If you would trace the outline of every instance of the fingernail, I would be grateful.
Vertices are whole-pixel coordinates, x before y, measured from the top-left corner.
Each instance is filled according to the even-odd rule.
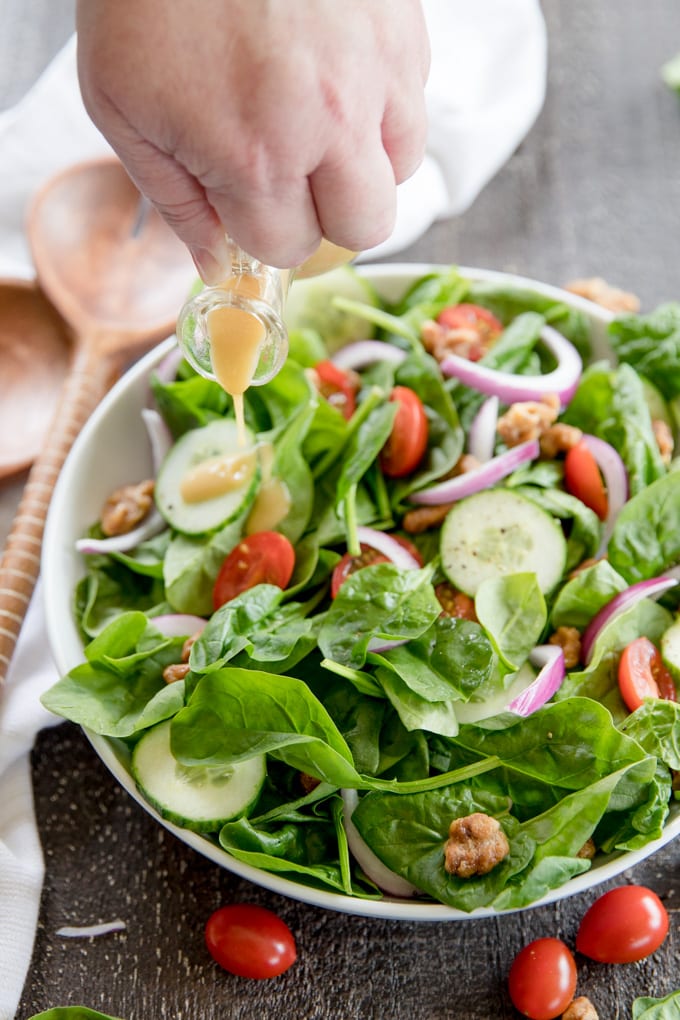
[[[190,248],[190,253],[199,274],[204,283],[208,286],[216,286],[229,275],[231,268],[231,257],[227,241],[223,240],[210,249],[198,246]]]

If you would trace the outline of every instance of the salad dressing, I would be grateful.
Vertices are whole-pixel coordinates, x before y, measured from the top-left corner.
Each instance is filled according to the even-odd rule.
[[[202,461],[190,469],[181,480],[180,493],[185,502],[192,503],[212,499],[248,485],[254,475],[256,464],[255,452],[252,450],[235,456],[217,456]]]
[[[273,475],[274,449],[272,443],[263,443],[258,446],[262,476],[262,480],[246,523],[245,531],[248,535],[263,531],[273,530],[287,515],[292,504],[292,499],[288,488],[283,481]]]

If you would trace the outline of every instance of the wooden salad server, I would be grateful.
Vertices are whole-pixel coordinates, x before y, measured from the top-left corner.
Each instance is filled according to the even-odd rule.
[[[39,572],[43,530],[54,484],[76,436],[117,375],[130,361],[173,332],[177,313],[196,274],[187,251],[160,216],[138,193],[118,160],[111,158],[71,166],[47,182],[35,197],[28,215],[27,231],[40,290],[34,288],[35,308],[19,329],[14,322],[14,337],[16,344],[37,344],[37,349],[22,360],[28,377],[20,382],[26,392],[43,383],[48,354],[40,341],[48,327],[71,334],[70,360],[56,410],[29,475],[0,564],[0,683],[4,680]],[[0,318],[0,331],[13,330],[13,319]],[[18,413],[14,428],[18,430],[29,428]],[[20,387],[16,374],[1,385]],[[59,378],[59,364],[54,362],[55,377]],[[35,320],[45,318],[40,328]]]

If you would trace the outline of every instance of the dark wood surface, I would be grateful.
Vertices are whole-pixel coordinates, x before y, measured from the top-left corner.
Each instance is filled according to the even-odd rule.
[[[550,906],[488,920],[430,924],[375,921],[323,911],[277,897],[221,870],[165,832],[117,786],[78,729],[68,723],[40,734],[33,756],[36,807],[47,870],[35,949],[17,1020],[53,1005],[83,1003],[129,1020],[200,1020],[279,1017],[321,1020],[456,1018],[492,1020],[517,1017],[507,996],[506,977],[513,955],[532,938],[555,934],[572,944],[579,921],[595,894],[578,895]],[[680,296],[680,102],[660,82],[659,67],[680,48],[680,4],[667,0],[545,0],[550,37],[550,78],[547,105],[527,140],[463,218],[439,224],[396,261],[443,261],[515,271],[558,284],[576,276],[597,274],[639,294],[645,307]],[[603,1020],[629,1017],[634,996],[666,994],[680,985],[680,839],[610,885],[632,880],[653,887],[671,912],[671,933],[660,951],[642,963],[610,968],[579,959],[579,993],[591,996]],[[272,982],[250,982],[230,976],[213,965],[203,946],[203,928],[209,913],[224,903],[247,900],[271,907],[290,924],[298,941],[299,961],[287,974]],[[68,30],[73,4],[54,0],[0,0],[0,57],[12,53],[11,72],[0,58],[0,105],[17,99],[17,77],[27,85]],[[55,935],[61,925],[114,920],[125,920],[126,932],[91,940],[68,940]],[[23,56],[14,51],[8,31],[22,41]]]

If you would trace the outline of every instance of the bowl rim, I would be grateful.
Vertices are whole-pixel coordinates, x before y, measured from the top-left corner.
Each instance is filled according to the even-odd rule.
[[[504,911],[481,907],[469,913],[429,900],[392,898],[366,899],[315,888],[236,860],[209,837],[184,829],[165,819],[142,797],[126,765],[122,743],[94,733],[83,727],[83,731],[102,762],[131,797],[162,826],[185,844],[235,875],[271,892],[320,908],[363,917],[403,921],[469,921],[538,908],[586,891],[620,875],[672,841],[680,832],[680,805],[667,824],[661,837],[636,851],[622,852],[603,857],[597,865],[525,907]],[[95,410],[74,443],[57,480],[47,517],[41,562],[41,577],[45,606],[48,640],[60,676],[82,660],[82,645],[73,620],[70,591],[65,606],[62,580],[64,557],[72,559],[78,555],[74,548],[65,548],[61,533],[67,498],[81,459],[95,433],[118,403],[136,384],[141,387],[148,374],[176,344],[175,337],[169,337],[136,362],[114,385]],[[513,273],[455,265],[460,275],[476,282],[501,283],[530,290],[563,302],[585,313],[593,325],[599,323],[604,329],[614,317],[611,312],[582,297],[555,286]],[[405,287],[417,277],[453,268],[449,263],[364,263],[355,268],[381,291],[399,285]]]

